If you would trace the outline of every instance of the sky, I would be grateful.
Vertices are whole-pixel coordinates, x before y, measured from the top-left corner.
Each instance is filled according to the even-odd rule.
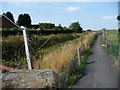
[[[1,2],[2,6],[2,10],[0,10],[0,14],[4,13],[8,11],[10,11],[13,15],[16,22],[20,13],[21,14],[27,13],[31,16],[32,22],[32,24],[37,24],[43,22],[53,23],[57,25],[62,24],[60,25],[68,27],[72,22],[74,22],[78,21],[83,29],[86,29],[99,30],[103,28],[110,29],[117,29],[118,25],[116,18],[118,14],[118,4],[117,0],[113,2],[112,0],[108,2],[107,0],[105,1],[107,2],[78,2],[83,0],[76,0],[76,2],[68,2],[65,0],[67,2],[55,2],[57,0],[53,0],[54,2],[42,2],[43,0],[40,2],[32,2],[32,0],[29,1],[29,2],[26,0],[23,2],[19,2],[12,0],[10,3],[10,0],[9,1],[5,0]],[[48,1],[50,0],[46,0]],[[96,0],[92,0],[94,1]]]

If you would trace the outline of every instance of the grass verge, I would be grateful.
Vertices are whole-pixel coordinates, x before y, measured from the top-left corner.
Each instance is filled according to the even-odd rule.
[[[85,69],[87,59],[91,52],[91,50],[92,49],[88,48],[85,53],[81,56],[81,65],[80,65],[76,68],[75,73],[68,78],[68,87],[70,87],[70,88],[74,85],[77,80],[79,75],[82,74],[82,73]],[[90,46],[91,48],[95,43],[97,39],[97,34],[91,43]]]

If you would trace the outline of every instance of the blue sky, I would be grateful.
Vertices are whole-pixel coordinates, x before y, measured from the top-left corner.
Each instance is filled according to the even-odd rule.
[[[63,26],[67,26],[67,27],[72,23],[70,22],[78,21],[84,29],[101,29],[105,27],[105,28],[110,29],[117,29],[118,25],[117,22],[116,17],[118,14],[118,9],[117,2],[2,2],[2,11],[0,11],[0,13],[6,12],[9,11],[14,15],[15,21],[18,19],[19,14],[23,13],[27,13],[30,14],[32,20],[32,24],[36,24],[42,22],[48,22],[55,23],[56,25],[60,24]]]

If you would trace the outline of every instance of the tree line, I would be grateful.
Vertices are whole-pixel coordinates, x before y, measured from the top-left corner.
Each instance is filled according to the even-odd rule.
[[[28,28],[33,28],[37,29],[38,28],[40,30],[47,30],[45,29],[50,30],[73,30],[77,31],[82,32],[83,28],[81,26],[79,22],[75,22],[71,23],[69,27],[64,27],[60,24],[56,26],[55,24],[51,23],[41,23],[34,25],[31,24],[32,21],[30,15],[25,13],[23,14],[21,14],[18,16],[18,20],[16,22],[17,25],[20,26],[24,26]],[[12,13],[11,12],[2,13],[5,15],[12,21],[15,23],[14,17]]]

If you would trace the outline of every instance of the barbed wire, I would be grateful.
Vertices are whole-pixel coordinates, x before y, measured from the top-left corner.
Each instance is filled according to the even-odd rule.
[[[24,42],[18,51],[18,54],[22,48],[23,48],[24,44]]]
[[[38,50],[40,49],[49,41],[50,37],[37,49]]]
[[[29,48],[30,47],[36,57],[36,52],[35,51],[32,47],[30,43],[28,43]]]

